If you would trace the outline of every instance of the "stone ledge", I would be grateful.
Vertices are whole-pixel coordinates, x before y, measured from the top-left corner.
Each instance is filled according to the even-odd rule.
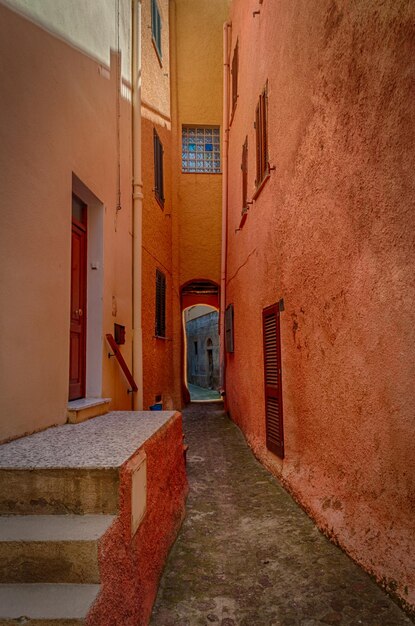
[[[118,411],[103,415],[79,424],[66,424],[50,428],[44,431],[0,445],[0,470],[21,470],[73,468],[80,469],[102,469],[119,468],[150,438],[173,418],[175,411]]]
[[[69,424],[70,423],[78,423],[108,413],[111,398],[83,398],[76,400],[68,402],[67,414]]]

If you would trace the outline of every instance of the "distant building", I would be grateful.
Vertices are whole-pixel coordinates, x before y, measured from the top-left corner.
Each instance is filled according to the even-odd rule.
[[[219,315],[217,311],[212,311],[201,316],[187,321],[186,325],[187,347],[187,382],[208,389],[218,389],[220,384],[219,361],[219,344],[218,325]]]

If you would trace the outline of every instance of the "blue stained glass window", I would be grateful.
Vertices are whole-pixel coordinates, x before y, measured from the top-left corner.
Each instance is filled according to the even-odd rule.
[[[194,152],[196,149],[196,144],[192,143],[191,144],[190,142],[188,147],[190,152]]]
[[[213,144],[209,143],[208,143],[206,144],[205,145],[205,150],[208,151],[213,151]]]

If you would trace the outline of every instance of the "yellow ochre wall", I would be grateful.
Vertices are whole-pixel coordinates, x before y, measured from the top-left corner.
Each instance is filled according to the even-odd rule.
[[[174,158],[175,179],[177,186],[177,203],[180,238],[180,263],[179,278],[180,284],[195,278],[205,278],[220,282],[221,218],[221,194],[222,176],[218,174],[181,174],[181,125],[222,126],[222,40],[223,24],[227,19],[229,3],[223,0],[175,0],[176,28],[175,32],[176,50],[176,80],[177,116],[175,120],[177,127],[177,142]]]

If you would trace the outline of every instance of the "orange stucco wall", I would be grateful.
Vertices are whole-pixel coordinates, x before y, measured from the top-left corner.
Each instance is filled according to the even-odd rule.
[[[1,86],[0,173],[1,179],[0,246],[2,255],[0,289],[1,302],[0,325],[2,329],[1,350],[0,441],[65,421],[68,395],[70,282],[71,210],[72,174],[76,175],[101,202],[103,260],[96,272],[102,272],[102,373],[99,385],[103,396],[112,398],[112,408],[130,408],[131,400],[127,393],[127,385],[114,359],[109,360],[103,337],[113,331],[113,323],[126,325],[127,339],[122,351],[127,361],[131,362],[131,184],[130,102],[120,97],[120,149],[117,149],[117,109],[116,54],[110,51],[111,68],[25,18],[0,5]],[[117,213],[118,195],[118,171],[120,171],[121,209]]]
[[[239,39],[239,98],[230,131],[227,302],[235,306],[235,353],[227,357],[227,399],[232,418],[240,425],[257,456],[283,481],[321,526],[360,563],[408,604],[415,604],[414,551],[414,457],[413,453],[415,402],[414,238],[413,127],[413,102],[410,96],[414,49],[411,33],[415,7],[407,0],[351,3],[341,0],[277,2],[249,0],[232,1],[232,50]],[[266,450],[261,311],[284,297],[285,310],[281,315],[283,397],[286,457],[283,462]],[[241,217],[241,148],[247,134],[249,143],[248,197],[254,194],[255,166],[255,133],[253,125],[257,100],[268,79],[269,161],[276,168],[249,211],[244,227],[236,233]]]
[[[161,396],[164,408],[173,408],[174,385],[172,363],[173,344],[172,339],[172,225],[171,144],[170,67],[170,25],[168,0],[157,0],[162,22],[162,56],[160,61],[152,40],[151,21],[151,0],[146,0],[142,5],[142,140],[143,212],[142,247],[143,356],[143,403],[144,409],[155,403],[156,397]],[[156,272],[157,268],[166,275],[166,338],[155,337],[155,318]],[[155,129],[163,146],[164,193],[165,201],[162,208],[155,196],[153,133]]]

